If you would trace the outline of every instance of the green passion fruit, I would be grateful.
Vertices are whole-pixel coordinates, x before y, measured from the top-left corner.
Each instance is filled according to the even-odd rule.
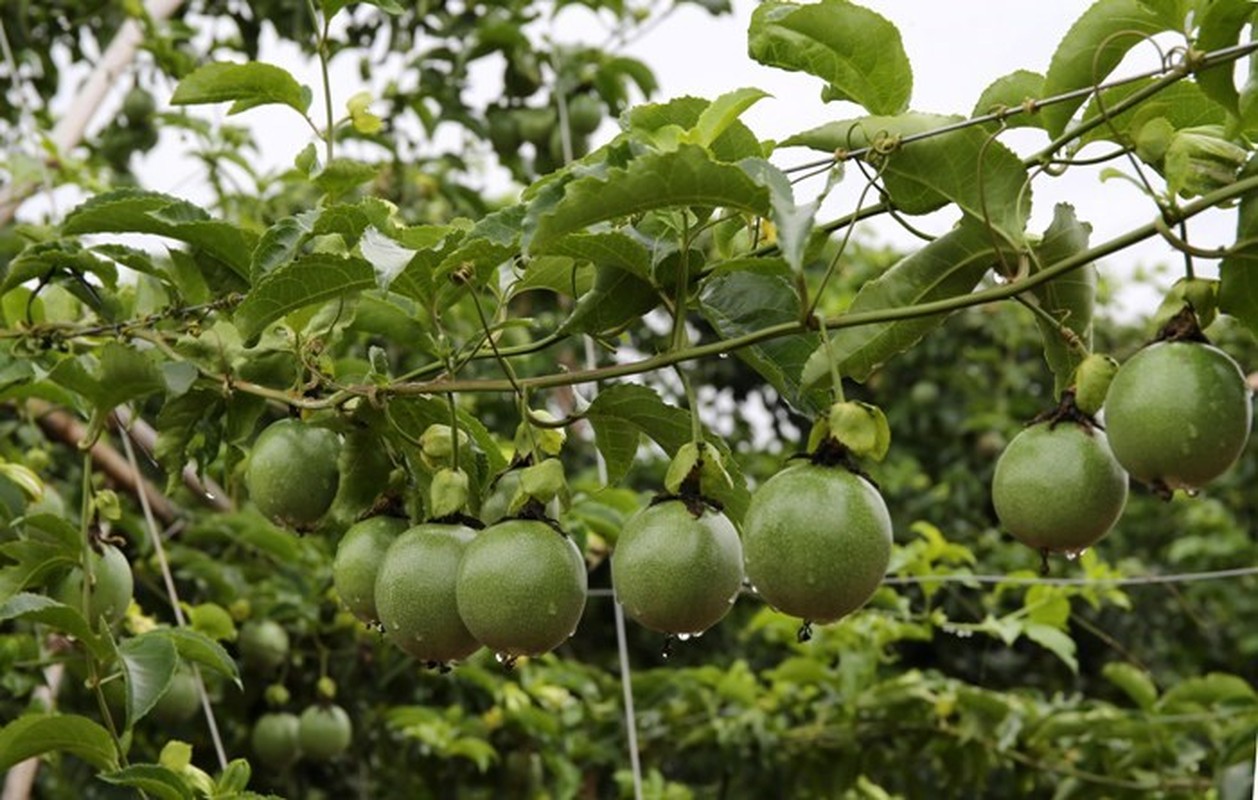
[[[540,520],[508,519],[479,533],[468,545],[459,566],[456,588],[458,612],[474,638],[504,658],[545,654],[565,641],[575,630],[585,606],[588,588],[587,570],[579,549],[568,537]]]
[[[700,507],[697,514],[681,499],[670,499],[641,510],[627,521],[611,557],[612,578],[617,599],[631,617],[644,626],[663,633],[689,637],[700,634],[722,619],[732,607],[743,581],[743,560],[742,545],[736,529],[723,513],[708,507]]]
[[[394,541],[409,526],[406,521],[395,517],[377,516],[358,522],[349,528],[339,542],[333,563],[333,579],[336,590],[344,603],[356,617],[365,623],[373,623],[379,620],[375,594],[376,580],[386,552]]]
[[[1001,524],[1019,541],[1042,552],[1062,552],[1071,556],[1090,546],[1107,534],[1121,515],[1128,496],[1128,476],[1113,454],[1103,431],[1064,419],[1056,423],[1040,422],[1024,429],[1013,439],[997,461],[992,484],[992,501]]]
[[[167,688],[153,708],[153,716],[159,721],[169,724],[184,722],[192,718],[200,706],[200,697],[196,679],[191,669],[186,667],[182,667],[175,671]]]
[[[295,714],[284,712],[262,714],[256,721],[251,734],[250,741],[253,753],[260,763],[274,769],[284,769],[297,761],[301,754],[299,739],[300,721]]]
[[[248,665],[264,671],[274,670],[283,664],[288,658],[290,646],[289,636],[283,626],[272,620],[263,619],[247,622],[238,631],[237,645],[243,660]]]
[[[1250,393],[1241,369],[1226,353],[1212,346],[1191,341],[1165,341],[1143,348],[1120,367],[1111,385],[1104,406],[1104,423],[1115,457],[1134,478],[1164,490],[1197,489],[1222,474],[1239,459],[1251,431],[1252,411]]]
[[[884,500],[869,481],[843,468],[800,463],[775,474],[754,493],[744,520],[744,549],[746,574],[758,594],[779,611],[812,622],[824,623],[837,620],[865,604],[879,586],[889,564],[892,541],[891,521]]]
[[[352,740],[352,724],[346,711],[338,705],[314,705],[305,709],[299,718],[298,741],[301,753],[315,759],[329,759],[340,755],[348,749]]]
[[[273,423],[260,434],[254,444],[245,475],[246,486],[252,499],[262,513],[276,523],[297,529],[308,529],[315,525],[332,504],[339,484],[338,456],[340,448],[339,438],[333,431],[307,425],[292,418]]]
[[[375,603],[385,636],[398,647],[418,659],[441,664],[465,658],[480,648],[480,643],[469,631],[459,614],[456,593],[456,580],[464,553],[478,533],[465,525],[428,523],[406,530],[388,548],[375,583]]]
[[[84,589],[84,571],[78,567],[71,569],[53,589],[52,596],[57,600],[79,611],[94,628],[102,618],[108,626],[121,621],[125,615],[132,599],[134,588],[133,574],[127,559],[118,548],[108,544],[102,544],[99,553],[94,549],[89,549],[89,557],[92,576],[85,604]]]

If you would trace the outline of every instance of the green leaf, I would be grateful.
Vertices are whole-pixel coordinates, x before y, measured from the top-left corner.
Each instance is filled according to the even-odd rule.
[[[1146,38],[1167,29],[1160,16],[1138,0],[1097,0],[1072,26],[1056,49],[1045,77],[1044,96],[1055,96],[1098,85],[1115,69],[1130,49],[1144,42]],[[1073,114],[1083,103],[1085,98],[1080,97],[1044,107],[1040,112],[1047,130],[1054,138],[1064,132]]]
[[[105,233],[147,233],[183,241],[220,261],[246,282],[250,276],[250,262],[256,239],[254,235],[226,222],[211,219],[203,209],[169,195],[132,189],[123,189],[95,196],[81,204],[68,214],[61,230],[68,234]]]
[[[892,201],[907,214],[924,214],[938,209],[952,201],[967,214],[977,220],[987,220],[1012,245],[1022,242],[1031,200],[1026,170],[1016,154],[992,138],[988,131],[980,127],[969,127],[905,144],[898,143],[904,137],[934,130],[962,120],[957,117],[912,112],[893,117],[870,117],[831,123],[788,138],[781,146],[803,145],[830,153],[874,146],[876,150],[866,157],[881,173]],[[884,156],[876,148],[885,148],[890,150]]]
[[[346,7],[357,3],[361,3],[373,6],[390,15],[396,15],[404,13],[405,9],[394,0],[321,0],[321,6],[325,14],[330,17]]]
[[[530,290],[543,289],[573,298],[579,298],[592,288],[595,270],[589,263],[579,262],[565,256],[539,256],[529,260],[523,274],[510,286],[510,296],[514,297]]]
[[[319,172],[312,177],[312,181],[332,202],[363,184],[375,179],[379,171],[378,166],[346,158],[335,158]]]
[[[580,260],[588,261],[596,266],[608,266],[623,270],[645,281],[652,279],[651,256],[646,246],[624,233],[612,231],[602,233],[570,234],[557,240],[546,250],[547,254],[561,255]]]
[[[676,146],[685,131],[695,129],[714,103],[702,98],[684,96],[664,103],[639,105],[627,111],[624,117],[625,128],[633,138],[655,143],[670,137]],[[708,150],[718,162],[735,163],[745,158],[764,157],[764,149],[753,132],[740,119],[729,120],[724,130],[708,146]]]
[[[53,714],[47,715],[30,714],[18,718],[0,730],[0,772],[6,771],[21,761],[53,752],[63,752],[72,754],[101,770],[115,770],[118,766],[118,756],[111,736],[102,726],[82,716]]]
[[[1238,43],[1241,32],[1256,7],[1252,0],[1213,0],[1205,8],[1201,16],[1195,47],[1206,52],[1231,47]],[[1234,62],[1229,61],[1209,69],[1196,72],[1194,78],[1202,93],[1234,115],[1239,114],[1239,95],[1234,78]]]
[[[204,65],[181,80],[170,100],[172,105],[191,105],[233,101],[228,113],[235,114],[254,107],[269,104],[286,105],[304,115],[309,105],[308,94],[288,71],[273,65],[257,62],[242,64],[221,62]]]
[[[169,639],[151,632],[122,640],[118,646],[118,655],[125,681],[127,724],[128,729],[149,713],[169,687],[178,663],[177,651]]]
[[[316,254],[305,256],[276,268],[262,278],[236,310],[234,320],[246,342],[257,337],[266,326],[303,307],[347,296],[375,287],[375,273],[370,263],[360,258]]]
[[[654,308],[659,302],[659,296],[652,284],[637,277],[633,273],[611,266],[597,266],[595,273],[593,287],[581,297],[570,316],[563,322],[558,330],[558,334],[583,333],[601,333],[615,331],[635,320]]]
[[[757,158],[748,158],[738,164],[758,183],[770,191],[771,205],[771,217],[776,230],[776,245],[787,263],[797,272],[801,271],[808,246],[814,230],[814,219],[821,201],[814,201],[800,205],[796,204],[790,178],[767,160]]]
[[[158,628],[147,635],[164,637],[172,643],[182,659],[198,664],[228,679],[239,687],[242,685],[237,663],[222,646],[204,634],[187,628]]]
[[[133,764],[111,773],[97,775],[101,780],[114,785],[132,788],[163,800],[193,800],[194,795],[180,775],[164,766],[157,764]]]
[[[874,114],[897,114],[907,108],[912,88],[912,72],[898,29],[889,21],[875,12],[842,0],[827,0],[807,5],[771,0],[757,6],[753,13],[748,34],[749,52],[752,58],[766,65],[792,71],[802,71],[820,78],[827,83],[822,95],[822,100],[852,100]]]
[[[110,655],[110,646],[94,633],[83,616],[77,610],[42,595],[23,592],[13,596],[0,606],[0,622],[20,619],[42,624],[61,632],[66,633],[80,640],[94,656],[102,660]]]
[[[1258,695],[1245,679],[1235,675],[1217,672],[1212,672],[1205,675],[1183,679],[1165,692],[1157,704],[1158,710],[1163,713],[1190,713],[1217,709],[1222,705],[1255,706],[1258,702]]]
[[[624,218],[656,209],[693,206],[708,208],[719,207],[767,216],[769,207],[767,190],[757,185],[739,167],[715,162],[703,148],[693,145],[682,145],[677,151],[652,153],[634,159],[626,168],[610,168],[605,176],[589,176],[575,179],[566,185],[563,197],[554,207],[541,212],[529,246],[530,252],[545,252],[552,243],[563,235],[579,231],[595,223]]]
[[[1236,241],[1249,243],[1226,256],[1219,264],[1219,311],[1235,317],[1258,337],[1258,194],[1252,193],[1244,194],[1239,203]],[[1258,174],[1258,158],[1253,158],[1244,166],[1240,178],[1246,178]]]
[[[706,148],[711,146],[741,115],[745,111],[760,100],[770,96],[767,92],[756,88],[743,88],[723,94],[705,108],[694,126],[684,138],[688,141]]]
[[[258,241],[252,255],[250,267],[251,282],[255,283],[263,276],[282,264],[292,261],[299,252],[302,244],[313,234],[314,226],[319,212],[307,211],[294,216],[281,219],[265,231]]]
[[[845,314],[850,315],[894,311],[918,304],[970,293],[986,273],[999,260],[990,235],[976,223],[965,223],[898,262],[881,275],[863,285]],[[895,355],[907,349],[944,321],[946,315],[935,314],[843,328],[831,337],[831,348],[843,375],[862,382],[879,366]],[[808,359],[801,377],[802,386],[812,386],[829,376],[829,352],[823,343]]]
[[[1208,125],[1222,125],[1226,120],[1226,111],[1205,95],[1197,84],[1182,81],[1159,91],[1156,95],[1140,102],[1137,106],[1112,116],[1111,120],[1085,133],[1079,140],[1081,146],[1094,141],[1107,140],[1127,146],[1133,146],[1142,127],[1153,119],[1164,118],[1176,129]],[[1090,120],[1106,114],[1102,109],[1108,109],[1134,93],[1153,84],[1154,78],[1125,84],[1102,92],[1100,104],[1094,97],[1083,113],[1083,120]]]
[[[1022,630],[1026,637],[1053,653],[1075,673],[1079,672],[1075,642],[1068,634],[1057,628],[1043,623],[1027,622]]]
[[[797,321],[800,313],[798,297],[790,280],[785,276],[742,271],[721,274],[707,280],[700,298],[700,312],[722,338],[735,337],[775,325]],[[798,379],[810,354],[817,349],[819,338],[815,333],[802,333],[769,340],[736,350],[735,354],[769,382],[783,399],[803,415],[816,415],[826,406],[827,393],[820,389],[805,391]]]
[[[1140,708],[1147,711],[1152,709],[1158,698],[1158,690],[1149,674],[1144,670],[1131,664],[1120,662],[1110,662],[1105,665],[1102,671],[1103,676],[1130,697]]]
[[[1073,333],[1082,348],[1069,345],[1061,330],[1037,315],[1036,320],[1043,338],[1045,359],[1055,379],[1055,395],[1059,396],[1069,386],[1076,369],[1091,349],[1097,277],[1096,267],[1090,263],[1034,288],[1033,295],[1040,308]],[[1071,205],[1062,203],[1055,207],[1053,220],[1035,251],[1038,268],[1044,268],[1087,251],[1091,226],[1078,220]]]
[[[1027,70],[1017,70],[996,80],[983,91],[972,112],[972,116],[976,117],[1008,110],[1021,108],[1028,101],[1036,100],[1044,96],[1043,91],[1044,75]],[[1042,121],[1039,113],[1018,113],[1006,117],[1002,123],[1004,128],[1031,127],[1042,127]],[[993,130],[998,126],[995,122],[988,126],[988,130]]]

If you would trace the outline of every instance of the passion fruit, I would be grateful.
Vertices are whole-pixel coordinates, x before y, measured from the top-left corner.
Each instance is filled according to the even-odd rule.
[[[263,619],[245,623],[239,630],[237,645],[244,663],[263,671],[271,671],[282,665],[288,658],[290,646],[290,639],[285,629],[278,622]]]
[[[339,542],[333,564],[333,581],[338,594],[352,613],[364,623],[373,623],[379,620],[375,596],[376,579],[386,552],[394,541],[408,526],[406,521],[395,517],[377,516],[359,522],[350,527]]]
[[[1024,429],[1013,439],[997,461],[992,484],[992,500],[1001,523],[1016,539],[1042,552],[1077,553],[1097,542],[1111,530],[1123,511],[1128,496],[1128,475],[1115,458],[1103,431],[1068,420],[1055,423],[1041,422]]]
[[[879,586],[889,564],[892,540],[891,520],[883,499],[871,483],[844,468],[803,463],[789,467],[770,478],[753,495],[744,520],[744,549],[746,574],[758,594],[779,611],[814,623],[832,622],[863,606]]]
[[[191,669],[182,666],[173,675],[169,685],[153,708],[152,713],[155,719],[166,724],[175,724],[187,721],[193,717],[200,706],[200,697],[196,679]]]
[[[301,530],[313,527],[331,506],[339,484],[338,456],[340,445],[338,436],[329,430],[308,425],[293,419],[285,419],[272,424],[260,434],[254,444],[245,475],[246,486],[253,501],[263,514],[278,524]]]
[[[459,567],[456,588],[457,609],[467,628],[477,640],[503,657],[540,655],[554,649],[573,634],[585,607],[589,581],[581,552],[568,537],[540,520],[511,519],[499,523],[479,533],[467,546]]]
[[[322,760],[330,759],[340,755],[348,749],[352,740],[352,724],[346,711],[338,705],[314,705],[305,709],[299,718],[298,739],[301,753],[312,758]]]
[[[666,634],[690,636],[700,634],[722,619],[733,605],[743,581],[742,545],[736,530],[724,513],[705,506],[693,509],[680,499],[670,499],[641,510],[627,521],[611,557],[612,578],[616,596],[628,615],[644,626]]]
[[[250,740],[253,753],[260,763],[274,769],[284,769],[296,762],[302,753],[299,741],[300,720],[296,715],[287,712],[265,713],[255,721]]]
[[[84,571],[78,567],[73,568],[54,587],[52,595],[55,599],[79,611],[94,629],[102,618],[106,625],[115,625],[124,618],[133,596],[134,580],[131,568],[126,558],[118,548],[108,544],[102,544],[98,553],[95,549],[89,549],[89,558],[92,577],[85,604],[84,589]]]
[[[464,525],[428,523],[409,529],[392,542],[385,555],[375,585],[375,605],[386,637],[401,649],[422,661],[444,663],[465,658],[480,648],[480,643],[469,631],[459,614],[456,593],[456,582],[460,563],[468,546],[476,536],[476,531]]]
[[[1135,478],[1165,491],[1199,488],[1224,473],[1241,455],[1253,424],[1250,393],[1241,369],[1226,353],[1210,345],[1188,341],[1164,341],[1142,349],[1121,366],[1110,387],[1104,406],[1104,420],[1109,442],[1119,463]]]

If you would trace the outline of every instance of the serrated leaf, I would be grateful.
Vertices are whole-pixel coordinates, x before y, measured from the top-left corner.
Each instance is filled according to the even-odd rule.
[[[566,185],[563,196],[556,205],[540,213],[529,247],[530,252],[545,252],[552,243],[563,235],[579,231],[595,223],[619,219],[657,209],[695,206],[707,208],[719,207],[767,216],[769,210],[768,191],[757,185],[739,167],[714,161],[703,147],[683,144],[677,151],[662,153],[652,153],[635,158],[627,167],[609,169],[604,177],[591,176],[574,179]]]
[[[998,258],[991,237],[981,226],[968,221],[898,262],[880,276],[863,285],[845,315],[892,310],[970,293]],[[832,335],[830,349],[823,343],[808,359],[801,377],[802,386],[809,387],[829,376],[829,350],[833,352],[843,376],[863,382],[879,366],[895,355],[907,349],[944,321],[946,315],[937,314],[844,328]]]
[[[796,321],[799,317],[799,299],[790,280],[782,276],[736,270],[707,279],[699,299],[700,311],[722,338],[738,336],[774,325]],[[813,416],[824,408],[828,396],[824,390],[806,390],[800,385],[799,377],[810,354],[817,349],[819,338],[815,333],[803,333],[773,339],[734,351],[735,355],[749,365],[769,383],[787,403],[803,414]]]
[[[906,214],[924,214],[938,209],[950,202],[956,203],[966,214],[977,220],[987,220],[1011,245],[1021,243],[1031,204],[1026,170],[1018,156],[996,140],[983,128],[969,127],[905,144],[893,144],[904,137],[934,130],[962,120],[957,117],[912,112],[893,117],[868,117],[825,125],[788,138],[781,146],[801,145],[829,152],[892,144],[886,156],[874,153],[866,158],[880,171],[891,199]]]
[[[171,105],[191,105],[233,101],[228,113],[233,114],[261,105],[280,104],[289,106],[303,115],[310,104],[302,87],[288,71],[273,65],[257,62],[243,64],[220,62],[205,65],[195,70],[180,81],[170,100]]]
[[[1036,320],[1043,338],[1045,360],[1054,376],[1056,397],[1069,387],[1076,369],[1091,349],[1097,277],[1096,267],[1090,263],[1034,288],[1032,292],[1041,309],[1073,333],[1082,348],[1071,346],[1058,328],[1037,315]],[[1038,268],[1044,268],[1087,251],[1091,226],[1078,220],[1070,204],[1059,204],[1055,207],[1053,220],[1035,251]]]
[[[1195,47],[1204,53],[1237,45],[1242,30],[1257,6],[1252,0],[1214,0],[1207,4],[1201,16]],[[1234,115],[1239,114],[1239,93],[1235,84],[1233,62],[1229,61],[1212,68],[1195,72],[1194,78],[1202,93]]]
[[[565,256],[553,256],[547,255],[530,259],[522,275],[510,287],[510,298],[531,290],[543,289],[576,299],[592,289],[595,269],[590,263],[580,262]]]
[[[258,241],[252,255],[250,268],[251,282],[255,283],[263,276],[281,264],[289,262],[295,258],[304,242],[313,234],[314,226],[319,212],[307,211],[294,216],[283,218],[267,229]]]
[[[114,785],[132,788],[163,800],[192,800],[194,795],[180,775],[160,764],[133,764],[113,772],[96,776],[101,780]]]
[[[557,240],[545,251],[551,255],[561,255],[580,260],[588,261],[597,266],[608,266],[623,270],[649,282],[652,277],[650,253],[646,246],[624,233],[613,231],[601,233],[570,234]]]
[[[164,637],[172,643],[182,659],[195,663],[216,673],[241,686],[241,680],[237,663],[222,646],[202,633],[186,628],[159,628],[147,635]]]
[[[1115,69],[1130,49],[1144,42],[1145,38],[1168,29],[1157,13],[1137,0],[1097,0],[1072,26],[1056,49],[1045,77],[1044,96],[1055,96],[1098,85]],[[1050,135],[1056,137],[1064,132],[1073,114],[1084,102],[1085,98],[1081,97],[1044,107],[1040,113]]]
[[[972,112],[972,116],[976,117],[1022,107],[1027,101],[1036,100],[1044,96],[1043,92],[1044,76],[1029,70],[1017,70],[994,81],[983,91]],[[1036,113],[1017,113],[1006,117],[1001,124],[1006,128],[1031,127],[1042,127],[1041,117]],[[992,123],[989,129],[995,128],[997,123]]]
[[[652,284],[637,277],[632,273],[610,266],[597,266],[592,288],[580,298],[571,315],[561,325],[557,333],[601,333],[617,330],[640,317],[655,307],[659,302],[659,296]]]
[[[81,204],[68,214],[61,230],[68,234],[105,233],[144,233],[162,236],[185,242],[219,260],[245,281],[249,281],[251,255],[256,242],[254,235],[226,222],[211,219],[204,210],[178,198],[158,193],[132,189],[123,189],[95,196]]]
[[[244,339],[250,341],[259,335],[266,326],[303,307],[347,296],[375,287],[375,272],[368,262],[360,258],[316,254],[305,256],[278,267],[259,280],[236,310],[234,320]]]
[[[1158,698],[1158,690],[1150,675],[1144,670],[1130,664],[1122,662],[1110,662],[1104,666],[1102,673],[1104,677],[1130,697],[1140,708],[1147,711],[1152,709]]]
[[[158,433],[154,449],[154,457],[166,472],[172,488],[180,483],[183,470],[189,459],[188,449],[198,435],[206,433],[207,426],[217,426],[224,410],[224,400],[218,392],[206,390],[194,390],[186,394],[169,398],[157,415],[156,426]]]
[[[1250,244],[1227,255],[1219,264],[1219,310],[1236,318],[1255,335],[1258,335],[1258,244]],[[1258,240],[1258,195],[1252,192],[1243,195],[1239,203],[1236,242]],[[1258,174],[1258,158],[1254,158],[1242,170],[1241,179]]]
[[[69,753],[102,770],[115,770],[118,766],[118,758],[112,737],[102,726],[82,716],[54,714],[44,715],[31,714],[22,716],[0,729],[0,772],[6,771],[21,761],[54,752]]]
[[[652,142],[657,139],[657,133],[666,129],[676,129],[680,132],[695,128],[703,114],[711,107],[712,102],[699,97],[685,96],[664,103],[639,105],[627,111],[624,117],[624,125],[632,137]],[[708,145],[708,150],[718,162],[735,163],[745,158],[764,156],[763,148],[754,133],[740,120],[729,121],[724,131]]]
[[[827,84],[822,94],[822,100],[852,100],[875,114],[896,114],[907,108],[912,88],[912,72],[898,29],[886,18],[863,7],[841,0],[827,0],[807,5],[772,1],[759,4],[753,13],[748,34],[748,50],[752,58],[766,65],[792,71],[802,71],[820,78]]]
[[[169,687],[178,663],[177,651],[169,639],[149,633],[122,640],[117,647],[126,690],[126,705],[127,725],[128,729],[149,713]]]

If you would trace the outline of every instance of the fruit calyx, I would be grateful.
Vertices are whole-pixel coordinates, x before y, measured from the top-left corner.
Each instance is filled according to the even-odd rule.
[[[1038,415],[1028,422],[1025,427],[1043,423],[1048,424],[1050,430],[1055,429],[1057,425],[1067,422],[1079,425],[1086,433],[1091,434],[1097,429],[1103,429],[1091,414],[1079,407],[1076,402],[1076,392],[1074,387],[1064,390],[1057,406]]]
[[[654,506],[670,500],[680,500],[694,518],[698,519],[706,510],[723,511],[723,504],[710,497],[708,492],[717,485],[726,488],[732,485],[731,478],[724,468],[719,450],[705,442],[690,442],[681,447],[670,463],[664,482],[666,491],[651,499],[650,506]]]
[[[1210,340],[1202,330],[1198,316],[1191,302],[1185,302],[1184,306],[1165,323],[1154,338],[1153,342],[1195,342],[1205,344],[1210,344]]]

